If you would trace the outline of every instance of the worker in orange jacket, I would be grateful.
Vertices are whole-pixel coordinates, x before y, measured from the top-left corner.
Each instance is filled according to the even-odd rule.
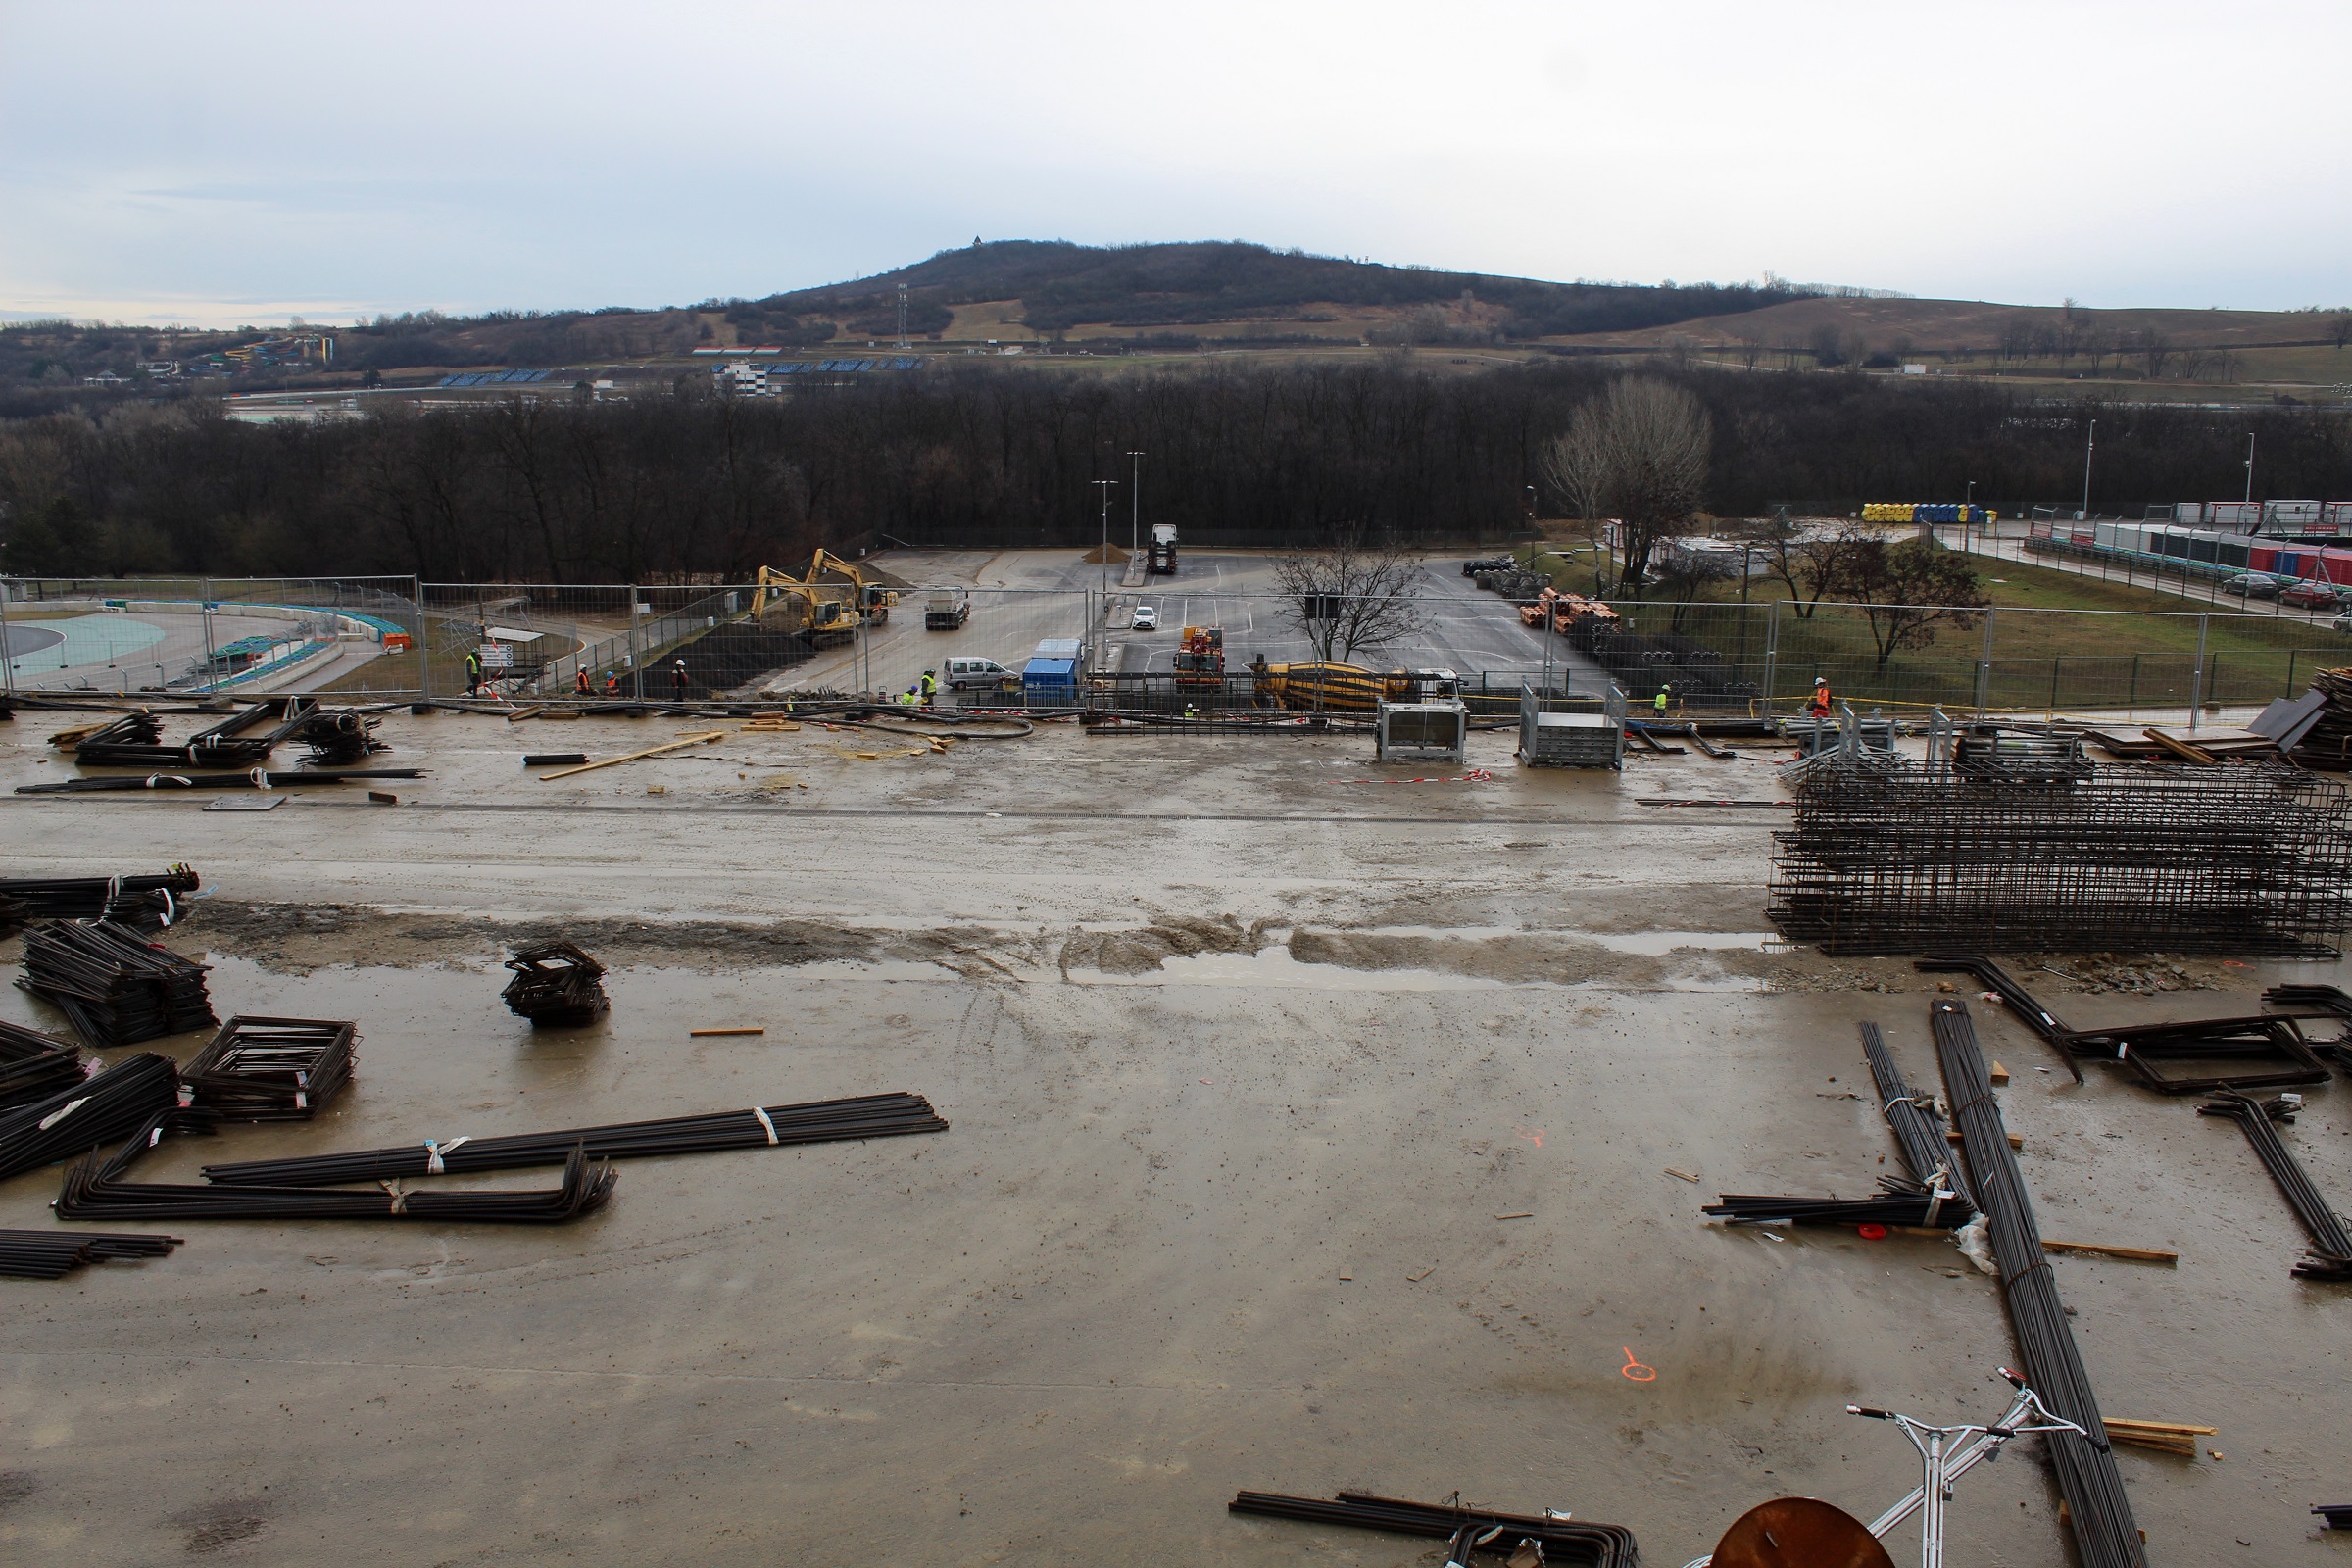
[[[1814,692],[1806,712],[1814,717],[1825,718],[1831,715],[1833,709],[1833,700],[1831,688],[1825,676],[1817,676],[1814,685]]]

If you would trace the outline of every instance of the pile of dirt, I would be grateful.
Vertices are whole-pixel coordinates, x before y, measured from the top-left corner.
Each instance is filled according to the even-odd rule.
[[[1065,979],[1072,969],[1094,969],[1105,973],[1129,975],[1147,973],[1160,968],[1162,958],[1209,953],[1254,954],[1260,945],[1259,932],[1227,916],[1220,919],[1174,919],[1132,930],[1102,932],[1077,931],[1063,945],[1058,962]]]
[[[1114,545],[1105,544],[1086,553],[1081,559],[1088,564],[1122,564],[1130,559],[1130,552]]]

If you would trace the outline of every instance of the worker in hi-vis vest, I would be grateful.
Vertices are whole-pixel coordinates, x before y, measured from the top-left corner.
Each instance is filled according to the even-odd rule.
[[[1814,692],[1807,710],[1813,716],[1826,718],[1832,713],[1833,700],[1831,688],[1825,676],[1817,676],[1814,685]]]
[[[1662,684],[1653,700],[1654,714],[1661,719],[1667,714],[1671,692],[1671,684]]]
[[[935,669],[925,669],[921,674],[920,687],[923,706],[931,706],[934,702],[939,687]]]

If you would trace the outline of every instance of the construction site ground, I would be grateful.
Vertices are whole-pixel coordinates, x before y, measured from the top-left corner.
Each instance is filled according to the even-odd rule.
[[[192,1223],[172,1257],[9,1286],[0,1343],[0,1544],[17,1560],[431,1563],[858,1561],[1436,1564],[1440,1544],[1226,1515],[1236,1489],[1465,1498],[1633,1526],[1648,1564],[1686,1563],[1752,1503],[1801,1493],[1870,1518],[1917,1481],[1897,1434],[1844,1415],[1848,1400],[1957,1422],[1996,1413],[2014,1351],[1996,1286],[1941,1239],[1723,1230],[1698,1212],[1720,1191],[1861,1196],[1895,1167],[1854,1030],[1875,1018],[1915,1083],[1937,1083],[1925,1015],[1937,982],[1901,962],[1771,951],[1762,910],[1784,752],[1630,759],[1623,775],[1518,769],[1507,733],[1474,735],[1471,765],[1377,766],[1367,737],[1088,737],[1070,725],[935,752],[867,732],[762,733],[549,783],[519,765],[524,751],[633,752],[696,727],[679,719],[535,721],[396,714],[383,762],[430,768],[389,807],[322,788],[267,812],[207,811],[205,796],[0,797],[0,862],[12,875],[143,871],[187,859],[209,884],[169,945],[208,959],[217,1011],[358,1019],[359,1076],[329,1115],[166,1146],[140,1177],[188,1180],[202,1161],[589,1124],[900,1089],[926,1094],[954,1125],[945,1135],[626,1163],[609,1210],[562,1228]],[[2046,1236],[2179,1251],[2177,1268],[2070,1255],[2052,1261],[2106,1413],[2217,1426],[2197,1459],[2118,1449],[2153,1564],[2332,1562],[2305,1507],[2343,1493],[2352,1291],[2289,1278],[2303,1239],[2237,1131],[2093,1066],[2081,1088],[1998,1006],[1973,1001]],[[2248,1009],[2268,982],[2344,980],[2344,966],[2118,956],[2020,968],[2073,1023]],[[2056,1495],[2030,1443],[1960,1483],[1953,1562],[2064,1563]],[[508,943],[560,931],[612,965],[605,1022],[536,1034],[498,1003]],[[2338,1084],[2285,1133],[2325,1193],[2352,1204],[2352,1115]],[[0,733],[0,782],[62,775],[42,714]],[[0,1226],[50,1226],[51,1170],[0,1184]],[[12,988],[0,1015],[53,1029],[63,1020]]]

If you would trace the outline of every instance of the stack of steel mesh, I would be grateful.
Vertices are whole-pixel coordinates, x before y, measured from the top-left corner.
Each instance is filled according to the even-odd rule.
[[[514,974],[501,996],[511,1010],[537,1025],[577,1025],[589,1023],[611,1006],[602,984],[603,966],[575,945],[562,941],[549,941],[518,948],[505,965]]]
[[[121,1046],[217,1024],[207,994],[207,967],[149,942],[128,927],[102,921],[52,921],[29,929],[24,940],[23,988],[60,1006],[85,1040],[97,1047]]]
[[[229,1019],[205,1049],[181,1072],[188,1104],[235,1120],[310,1119],[347,1083],[355,1059],[356,1028],[352,1022],[239,1015]]]
[[[1908,953],[1948,946],[1987,952],[2168,951],[2334,956],[2336,939],[2352,922],[2352,788],[2290,767],[2243,765],[2204,768],[2097,765],[2071,779],[2015,778],[1909,760],[1867,767],[1814,764],[1797,781],[1793,824],[1779,832],[1768,914],[1786,937],[1841,954]]]

